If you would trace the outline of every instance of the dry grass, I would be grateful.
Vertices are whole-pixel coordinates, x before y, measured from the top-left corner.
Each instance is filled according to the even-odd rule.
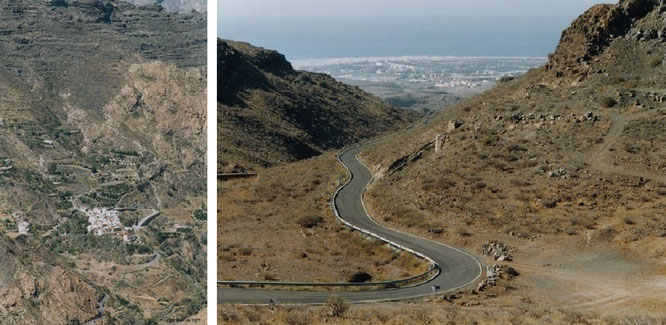
[[[662,64],[662,58],[657,56],[651,56],[647,61],[648,68],[649,67],[654,68]]]
[[[298,307],[277,306],[267,307],[246,307],[223,305],[219,305],[220,315],[217,320],[228,324],[285,324],[289,325],[312,324],[340,324],[344,325],[359,324],[388,324],[392,325],[407,324],[423,325],[438,324],[582,324],[609,325],[662,324],[666,319],[652,316],[604,316],[591,312],[582,312],[570,309],[554,307],[544,308],[533,305],[526,300],[517,307],[480,308],[468,307],[463,307],[440,301],[421,301],[417,304],[405,303],[394,303],[355,305],[341,316],[331,316],[329,306],[313,307],[302,306]]]
[[[276,167],[260,171],[257,180],[236,180],[221,185],[219,217],[221,221],[218,232],[219,238],[218,248],[219,278],[231,280],[258,280],[346,282],[358,271],[369,273],[375,281],[403,278],[421,273],[429,268],[427,263],[407,253],[397,252],[379,241],[364,237],[342,225],[333,215],[330,205],[330,198],[337,185],[346,178],[346,173],[333,154],[326,155],[280,167]]]

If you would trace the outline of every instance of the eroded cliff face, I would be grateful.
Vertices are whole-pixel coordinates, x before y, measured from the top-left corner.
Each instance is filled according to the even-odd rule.
[[[59,259],[26,238],[9,239],[3,235],[0,239],[0,255],[2,259],[0,266],[0,316],[3,324],[69,324],[73,322],[83,323],[98,316],[98,303],[103,296],[102,292],[79,275],[72,271]]]

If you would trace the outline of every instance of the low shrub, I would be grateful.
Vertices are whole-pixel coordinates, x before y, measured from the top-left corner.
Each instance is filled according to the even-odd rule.
[[[297,222],[300,225],[305,228],[311,228],[315,227],[320,224],[324,220],[323,217],[314,215],[308,215],[310,216],[305,216],[298,219]]]
[[[653,56],[648,59],[647,63],[649,67],[653,68],[658,66],[662,63],[662,59],[661,58],[656,56]]]
[[[360,271],[355,273],[350,277],[349,282],[354,283],[360,283],[367,282],[372,280],[372,275],[366,272],[365,272]]]
[[[617,103],[618,102],[614,99],[610,97],[606,97],[602,99],[601,102],[602,107],[609,108],[614,107]]]
[[[246,247],[238,249],[238,252],[240,255],[247,256],[251,255],[253,251],[252,248]]]
[[[337,295],[333,295],[327,299],[326,305],[329,310],[331,315],[335,317],[342,317],[350,307],[348,303],[343,299]]]

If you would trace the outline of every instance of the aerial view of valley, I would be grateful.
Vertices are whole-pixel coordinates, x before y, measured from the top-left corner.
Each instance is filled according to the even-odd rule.
[[[25,0],[21,1],[3,1],[0,15],[0,229],[0,324],[153,324],[184,321],[205,322],[206,296],[206,203],[205,163],[206,141],[206,92],[205,15],[197,12],[168,11],[158,3],[148,2],[138,6],[122,1]]]

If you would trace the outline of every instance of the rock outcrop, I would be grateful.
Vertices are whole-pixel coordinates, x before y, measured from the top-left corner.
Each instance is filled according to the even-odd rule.
[[[624,0],[615,5],[607,4],[595,5],[575,20],[570,27],[563,31],[560,41],[554,53],[550,54],[546,69],[552,71],[558,76],[574,77],[583,76],[590,72],[588,62],[601,53],[615,39],[627,35],[634,25],[635,21],[644,17],[658,6],[665,6],[660,0]]]
[[[172,12],[183,13],[188,13],[194,11],[203,13],[207,11],[207,0],[123,0],[134,4],[138,6],[157,5],[161,6],[168,11]]]

